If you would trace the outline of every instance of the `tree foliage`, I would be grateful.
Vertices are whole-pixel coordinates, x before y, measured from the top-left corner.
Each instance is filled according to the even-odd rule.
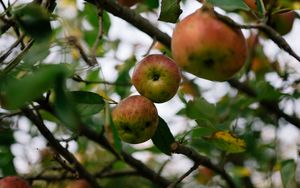
[[[293,11],[295,15],[291,28],[299,23],[299,14],[295,11],[299,6],[299,2],[290,0],[266,1],[258,0],[254,2],[239,0],[209,0],[205,1],[187,0],[148,0],[138,1],[133,7],[126,7],[118,1],[108,0],[88,0],[84,1],[68,0],[35,0],[31,2],[1,0],[0,39],[0,177],[17,175],[26,179],[34,187],[68,187],[78,179],[84,179],[93,187],[205,187],[282,187],[291,188],[299,186],[299,178],[296,173],[296,155],[287,155],[298,150],[285,145],[289,143],[282,136],[282,130],[292,129],[299,137],[300,117],[297,106],[299,95],[299,76],[297,67],[300,62],[299,53],[292,46],[299,41],[286,42],[291,30],[286,33],[280,33],[285,21],[276,21],[274,15]],[[163,54],[172,58],[171,45],[171,34],[168,29],[172,30],[192,6],[199,9],[203,4],[213,6],[217,13],[217,17],[232,27],[240,27],[247,38],[248,48],[247,60],[241,71],[232,79],[222,82],[214,82],[202,79],[183,71],[180,87],[175,97],[164,104],[156,104],[159,115],[158,127],[152,139],[143,144],[136,145],[122,142],[112,121],[111,112],[118,102],[127,97],[137,93],[131,82],[131,75],[135,64],[147,54]],[[141,33],[148,42],[138,40],[138,45],[127,38],[121,38],[122,34],[126,35],[127,29],[132,40]],[[121,19],[123,23],[128,23],[125,28],[116,25]],[[113,27],[120,32],[115,36],[111,35]],[[295,142],[300,141],[294,139],[292,147],[296,147]],[[237,18],[232,21],[229,17]]]

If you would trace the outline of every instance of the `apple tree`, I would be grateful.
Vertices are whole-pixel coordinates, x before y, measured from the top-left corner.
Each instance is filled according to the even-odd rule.
[[[299,166],[297,162],[299,155],[300,115],[298,106],[300,97],[299,82],[300,45],[299,40],[299,1],[285,0],[104,0],[26,0],[20,1],[0,0],[0,45],[0,187],[67,187],[71,188],[160,187],[228,187],[235,188],[274,187],[295,188],[300,186]]]

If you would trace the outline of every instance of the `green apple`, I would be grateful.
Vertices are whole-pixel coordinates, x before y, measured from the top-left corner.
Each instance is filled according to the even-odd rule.
[[[233,77],[243,66],[246,60],[247,54],[247,48],[246,41],[240,29],[232,27],[217,18],[214,11],[204,6],[205,7],[199,9],[176,24],[176,26],[172,36],[171,45],[172,54],[175,61],[182,69],[198,77],[214,81],[224,81]]]
[[[23,178],[16,176],[7,176],[0,180],[0,188],[30,188],[30,186],[27,181],[26,182]]]
[[[129,143],[136,144],[144,142],[150,139],[154,134],[158,125],[159,118],[158,117],[158,113],[156,108],[152,101],[151,101],[145,97],[137,95],[133,95],[124,99],[113,109],[112,114],[112,120],[116,128],[117,128],[120,139],[124,141]]]
[[[152,101],[158,103],[166,102],[172,98],[176,93],[178,89],[180,83],[181,77],[179,68],[173,60],[164,55],[158,54],[152,54],[154,55],[149,55],[142,59],[136,66],[133,73],[132,78],[132,82],[135,87],[140,94],[148,98]]]

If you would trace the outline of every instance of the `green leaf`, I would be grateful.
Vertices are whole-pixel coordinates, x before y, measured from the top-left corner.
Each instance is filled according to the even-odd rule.
[[[5,176],[12,175],[16,174],[15,168],[13,163],[14,157],[9,148],[9,146],[5,145],[1,146],[0,144],[0,169],[2,173],[1,175]]]
[[[54,86],[55,93],[54,108],[56,113],[59,118],[64,124],[66,127],[73,131],[77,131],[79,127],[81,122],[75,107],[75,105],[71,99],[72,95],[66,90],[64,77],[61,77],[56,80],[55,87]]]
[[[172,0],[162,0],[161,5],[161,11],[159,16],[159,20],[167,22],[176,23],[179,17],[182,12],[182,11],[179,4],[180,1]]]
[[[193,129],[191,133],[192,133],[192,137],[196,138],[209,136],[215,131],[209,128],[203,127],[197,127]]]
[[[258,99],[261,100],[274,102],[279,101],[280,97],[284,95],[281,93],[276,89],[269,83],[265,81],[260,81],[258,82],[254,82],[253,85],[257,93]]]
[[[207,0],[208,3],[212,3],[211,4],[221,8],[227,11],[242,10],[249,11],[250,9],[245,3],[243,0]]]
[[[293,159],[289,159],[281,162],[281,168],[280,172],[283,186],[285,188],[295,188],[297,187],[296,182],[295,176],[296,170],[296,164],[294,160]]]
[[[162,152],[168,155],[171,155],[171,144],[175,142],[175,139],[172,134],[166,122],[160,117],[159,118],[159,123],[156,131],[153,137],[152,136],[152,140],[155,146]]]
[[[22,107],[26,102],[30,102],[42,96],[41,95],[50,89],[54,87],[55,84],[58,77],[65,77],[68,72],[66,66],[62,65],[45,65],[30,75],[23,78],[19,80],[13,80],[8,84],[6,88],[3,89],[3,93],[5,106],[9,109],[16,109]]]
[[[73,91],[71,93],[74,103],[75,101],[77,111],[83,116],[87,116],[95,114],[101,111],[104,107],[105,103],[102,97],[96,93],[84,91]]]
[[[216,107],[215,105],[210,103],[203,98],[196,98],[196,99],[189,101],[186,106],[186,114],[189,118],[196,119],[206,119],[213,123],[216,121],[217,117],[216,111]]]
[[[256,0],[256,2],[258,13],[259,16],[262,17],[265,15],[266,11],[264,4],[264,1],[262,0]]]
[[[50,45],[49,41],[42,41],[38,43],[35,42],[29,50],[24,56],[22,60],[23,60],[25,64],[29,64],[31,65],[36,63],[36,62],[44,60],[49,54]]]
[[[50,14],[45,8],[40,5],[36,3],[28,3],[28,4],[20,6],[13,11],[13,14],[17,21],[17,22],[21,27],[24,31],[26,33],[31,36],[38,41],[48,39],[51,37],[52,29],[50,23]]]
[[[125,85],[129,83],[130,83],[131,79],[129,73],[130,69],[135,65],[136,59],[133,57],[132,57],[128,59],[120,66],[118,72],[119,70],[118,76],[116,80],[116,90],[117,94],[121,96],[121,98],[124,98],[128,96],[130,92],[130,85]]]
[[[157,0],[144,0],[144,2],[148,7],[148,8],[152,9],[160,7],[159,6],[159,1]]]

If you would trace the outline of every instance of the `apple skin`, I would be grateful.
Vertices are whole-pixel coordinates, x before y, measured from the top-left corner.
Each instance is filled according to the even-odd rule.
[[[0,188],[29,188],[31,187],[28,183],[27,181],[20,177],[16,176],[7,176],[0,180]]]
[[[245,3],[252,9],[257,10],[256,0],[244,0]]]
[[[118,0],[118,3],[124,6],[129,7],[133,6],[134,5],[138,2],[140,1],[138,0]]]
[[[167,101],[171,99],[177,92],[180,83],[181,77],[179,68],[173,60],[164,55],[158,54],[152,54],[154,55],[149,55],[142,59],[135,67],[132,77],[132,82],[137,90],[141,95],[146,97],[152,101],[158,103],[162,103]]]
[[[151,101],[145,97],[137,95],[133,95],[135,96],[130,96],[124,99],[113,109],[112,114],[112,120],[116,128],[117,128],[120,139],[124,141],[132,144],[136,144],[144,142],[150,139],[154,134],[158,125],[159,118],[158,117],[158,113],[156,108],[152,101]]]
[[[171,47],[174,60],[182,69],[198,77],[214,81],[224,81],[233,77],[243,66],[245,62],[247,54],[247,48],[246,41],[240,29],[234,28],[217,19],[212,10],[205,8],[201,8],[177,23],[172,36]]]
[[[84,179],[80,179],[72,181],[70,184],[68,184],[67,188],[92,188],[88,182]]]
[[[288,11],[288,12],[277,14],[272,15],[270,26],[280,34],[283,35],[285,35],[291,31],[293,27],[294,21],[296,17],[296,13],[293,11]]]

